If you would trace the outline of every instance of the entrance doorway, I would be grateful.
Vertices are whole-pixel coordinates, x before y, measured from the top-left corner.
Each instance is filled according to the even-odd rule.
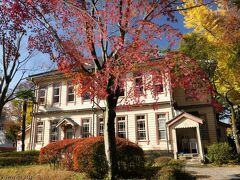
[[[198,147],[197,138],[196,129],[195,127],[193,128],[178,128],[176,129],[177,141],[178,154],[185,154],[192,153],[190,154],[198,153]]]
[[[63,139],[72,139],[73,137],[73,127],[70,125],[66,125],[65,128],[65,138]]]

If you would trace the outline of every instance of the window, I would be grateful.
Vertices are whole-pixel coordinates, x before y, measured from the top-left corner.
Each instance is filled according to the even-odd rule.
[[[161,75],[155,75],[153,78],[153,80],[155,84],[154,85],[154,89],[155,93],[162,93],[163,92],[163,88],[162,77]]]
[[[90,119],[83,119],[82,122],[82,137],[89,137],[90,135]]]
[[[137,139],[140,140],[146,140],[146,130],[145,119],[145,115],[139,115],[136,117],[137,123]]]
[[[73,87],[72,83],[68,83],[67,96],[67,101],[69,102],[73,102],[75,99],[74,86]]]
[[[58,141],[58,128],[56,126],[58,122],[58,120],[53,120],[52,122],[51,120],[50,131],[50,141],[53,142]]]
[[[125,90],[123,87],[121,89],[120,87],[119,96],[125,96]]]
[[[136,87],[135,92],[138,94],[142,94],[143,92],[143,80],[142,75],[143,74],[139,73],[135,75],[135,89]]]
[[[125,117],[124,116],[122,117],[117,117],[117,123],[118,137],[125,138],[126,138],[126,126]]]
[[[39,99],[38,100],[40,105],[44,105],[46,102],[46,92],[47,88],[44,86],[45,87],[40,87],[39,90]]]
[[[205,114],[199,114],[199,112],[197,111],[190,111],[192,112],[187,112],[193,115],[202,119],[203,119],[203,124],[200,124],[199,128],[200,126],[200,129],[201,139],[204,140],[209,140],[209,136],[208,125],[207,121],[206,116]]]
[[[157,115],[158,129],[158,135],[159,139],[166,139],[166,115],[164,114],[159,114]]]
[[[82,95],[82,100],[85,101],[90,100],[90,93],[87,92]]]
[[[203,124],[200,124],[200,129],[201,139],[204,140],[209,140],[209,136],[208,125],[206,118],[206,115],[202,114],[199,114],[198,117],[202,119],[203,119]]]
[[[104,134],[104,123],[103,118],[99,118],[99,136],[103,136]]]
[[[37,141],[38,142],[42,142],[43,140],[43,122],[41,121],[39,122],[37,122],[37,139],[36,137]]]
[[[66,125],[65,128],[65,139],[72,139],[73,137],[73,129],[72,125]]]
[[[59,103],[60,99],[60,83],[57,83],[53,85],[53,103]]]

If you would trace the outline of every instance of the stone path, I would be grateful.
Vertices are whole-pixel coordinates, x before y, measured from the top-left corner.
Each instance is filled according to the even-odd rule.
[[[240,166],[226,167],[209,167],[206,166],[202,167],[186,167],[186,171],[187,171],[196,176],[197,178],[197,180],[202,180],[200,179],[207,180],[240,180]]]

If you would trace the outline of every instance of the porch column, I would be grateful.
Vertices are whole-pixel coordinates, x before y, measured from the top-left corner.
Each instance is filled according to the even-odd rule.
[[[202,160],[204,160],[203,151],[202,145],[200,132],[199,125],[196,127],[197,135],[197,137],[199,149],[200,156]]]
[[[172,137],[173,147],[174,159],[177,159],[178,148],[177,147],[177,142],[176,129],[174,128],[172,128]]]

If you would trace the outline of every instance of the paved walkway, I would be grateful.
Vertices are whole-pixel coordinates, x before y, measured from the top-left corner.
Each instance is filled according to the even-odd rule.
[[[186,171],[187,171],[196,176],[197,178],[197,180],[202,180],[200,179],[207,180],[205,179],[212,180],[240,180],[240,166],[226,167],[209,167],[203,166],[205,167],[186,167]]]

